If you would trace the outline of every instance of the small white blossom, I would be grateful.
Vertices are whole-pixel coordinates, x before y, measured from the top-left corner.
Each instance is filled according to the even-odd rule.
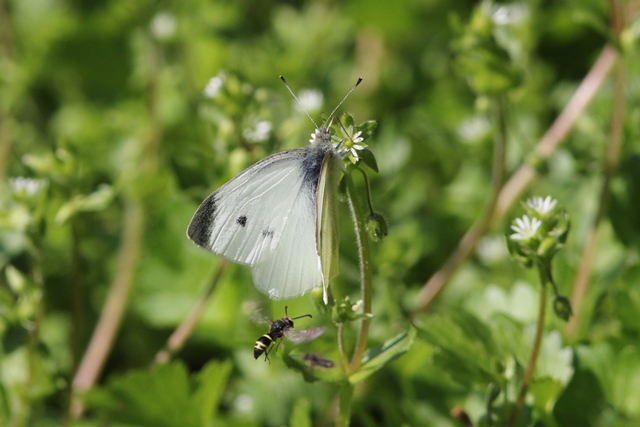
[[[537,196],[531,198],[526,202],[527,206],[534,210],[541,215],[544,215],[553,209],[557,204],[557,200],[553,199],[549,196],[543,199],[541,196]]]
[[[358,150],[359,152],[368,146],[363,143],[362,131],[358,131],[353,135],[354,127],[350,124],[347,129],[342,128],[341,131],[343,136],[341,137],[335,135],[331,137],[336,143],[336,147],[340,149],[340,153],[347,153],[354,164],[359,158]]]
[[[271,131],[272,127],[272,123],[268,121],[259,121],[253,129],[245,129],[243,132],[243,136],[248,140],[252,142],[259,142],[267,140]]]
[[[297,103],[295,103],[295,107],[299,112],[303,108],[311,113],[319,111],[322,106],[323,102],[323,95],[321,91],[315,90],[302,90],[299,94],[298,98],[300,105]]]
[[[203,92],[205,97],[210,98],[215,98],[218,94],[223,84],[226,79],[226,75],[224,72],[220,72],[215,76],[210,79],[205,88]]]
[[[10,180],[10,184],[13,188],[16,193],[22,193],[31,196],[35,194],[44,184],[43,181],[30,178],[22,177],[18,177]]]
[[[174,35],[177,26],[176,21],[173,15],[169,13],[165,12],[160,12],[154,16],[151,22],[150,27],[152,32],[157,39],[162,40],[166,40],[170,38]]]
[[[530,219],[526,214],[521,218],[516,218],[515,221],[516,225],[512,225],[511,228],[515,233],[510,235],[511,240],[527,240],[535,236],[536,233],[543,222],[536,218]]]

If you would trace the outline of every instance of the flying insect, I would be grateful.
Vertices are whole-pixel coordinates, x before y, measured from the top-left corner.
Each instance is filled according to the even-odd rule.
[[[329,368],[333,368],[335,365],[333,361],[329,359],[324,358],[319,355],[311,353],[304,354],[303,360],[309,365],[313,367]]]
[[[311,314],[306,314],[292,318],[288,316],[288,306],[285,306],[285,316],[281,319],[272,321],[269,332],[263,335],[255,342],[254,351],[254,359],[258,359],[264,352],[266,361],[270,360],[268,356],[270,347],[276,341],[282,338],[288,331],[294,327],[294,320],[305,317],[309,317],[312,318]]]

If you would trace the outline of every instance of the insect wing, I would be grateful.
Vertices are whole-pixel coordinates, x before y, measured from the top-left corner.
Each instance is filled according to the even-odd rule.
[[[323,284],[323,267],[317,245],[317,225],[319,213],[317,207],[317,194],[325,188],[325,182],[322,177],[327,157],[333,156],[330,144],[319,145],[311,145],[303,149],[306,155],[300,164],[301,184],[295,201],[290,210],[286,225],[280,237],[278,250],[263,260],[253,266],[253,277],[255,285],[271,298],[276,300],[293,298],[301,295]]]
[[[284,299],[296,297],[322,284],[320,263],[316,248],[315,234],[317,178],[309,174],[309,162],[316,161],[317,156],[324,156],[324,152],[310,146],[277,153],[253,165],[211,194],[200,206],[192,219],[187,232],[188,237],[200,246],[235,262],[252,266],[253,277],[256,287],[273,299]]]
[[[288,216],[296,200],[302,184],[300,177],[300,165],[305,153],[305,149],[294,149],[272,155],[253,165],[225,184],[205,199],[194,215],[189,225],[187,233],[188,237],[200,246],[235,262],[252,265],[274,252],[287,222]]]
[[[293,328],[291,329],[287,329],[284,334],[288,340],[296,344],[312,341],[318,338],[325,332],[326,328],[324,327],[314,327],[316,328],[304,329]]]
[[[325,305],[328,301],[327,290],[330,280],[338,273],[338,254],[339,250],[337,220],[337,199],[336,190],[338,186],[339,165],[338,158],[332,150],[328,150],[326,154],[322,165],[317,192],[317,197],[316,238],[317,250],[320,257],[323,280],[324,294],[323,294]]]

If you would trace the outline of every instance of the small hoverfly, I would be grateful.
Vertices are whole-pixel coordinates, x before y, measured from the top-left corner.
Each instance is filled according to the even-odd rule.
[[[304,355],[303,360],[309,365],[313,367],[332,368],[336,365],[334,363],[332,360],[324,358],[316,354],[308,353]]]
[[[265,361],[269,360],[268,354],[270,346],[276,341],[284,336],[288,331],[294,327],[293,319],[294,320],[305,317],[312,317],[311,314],[307,314],[292,318],[288,317],[288,306],[285,306],[285,316],[281,319],[272,321],[269,332],[263,335],[255,342],[254,351],[254,359],[258,359],[264,352],[265,356]]]

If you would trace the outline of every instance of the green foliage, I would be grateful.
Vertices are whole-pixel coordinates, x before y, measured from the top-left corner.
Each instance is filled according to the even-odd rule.
[[[141,426],[174,426],[181,425],[186,427],[207,426],[212,425],[216,417],[217,408],[231,371],[231,362],[217,362],[213,361],[205,365],[198,374],[190,378],[186,366],[179,362],[159,366],[148,372],[138,371],[120,376],[114,376],[105,387],[89,392],[86,401],[106,419],[126,424]]]
[[[476,425],[507,425],[526,379],[533,347],[539,352],[518,418],[511,425],[612,427],[640,424],[639,220],[635,203],[640,196],[640,31],[636,2],[630,2],[619,32],[615,29],[611,2],[587,1],[541,2],[400,2],[351,0],[347,2],[151,1],[4,0],[0,2],[0,426],[58,426],[77,416],[76,425],[199,426],[300,426],[344,424],[457,426],[464,414]],[[348,151],[345,166],[356,192],[340,181],[340,273],[331,284],[332,307],[313,297],[265,305],[247,267],[222,263],[220,258],[193,246],[184,235],[191,216],[205,196],[250,165],[274,152],[306,145],[314,127],[277,78],[282,74],[319,125],[360,75],[364,79],[336,113],[331,129]],[[521,196],[495,210],[477,245],[456,248],[494,199],[500,169],[508,180],[525,164],[536,174]],[[326,331],[304,343],[284,338],[267,362],[253,359],[252,346],[289,304],[291,313],[312,313],[314,318],[297,321],[293,332]],[[520,213],[518,204],[534,194],[549,195],[561,205],[550,218],[524,211],[544,223],[533,240],[505,241],[504,233]],[[584,110],[564,110],[607,43],[616,47],[621,73],[610,73],[600,85],[587,81],[596,94]],[[538,143],[562,112],[579,114],[557,148],[536,149]],[[450,268],[455,272],[424,314],[414,308],[422,302],[425,282]],[[559,315],[545,317],[537,347],[538,294],[546,282],[555,290],[544,302]],[[177,328],[200,306],[195,326],[174,349]],[[363,229],[355,232],[348,197],[361,209]],[[357,239],[368,234],[371,244],[362,269]],[[370,309],[362,292],[363,271],[371,272]],[[108,350],[103,361],[87,349],[96,340]],[[576,305],[575,282],[586,276],[586,289]],[[154,363],[165,346],[176,362]],[[447,263],[451,253],[469,252],[461,264]],[[521,262],[539,269],[525,270],[509,257],[509,248]],[[84,369],[96,369],[86,392]],[[496,160],[500,140],[504,141],[504,164]],[[588,266],[580,264],[588,246],[593,255]],[[99,328],[99,324],[113,326],[113,337]]]

